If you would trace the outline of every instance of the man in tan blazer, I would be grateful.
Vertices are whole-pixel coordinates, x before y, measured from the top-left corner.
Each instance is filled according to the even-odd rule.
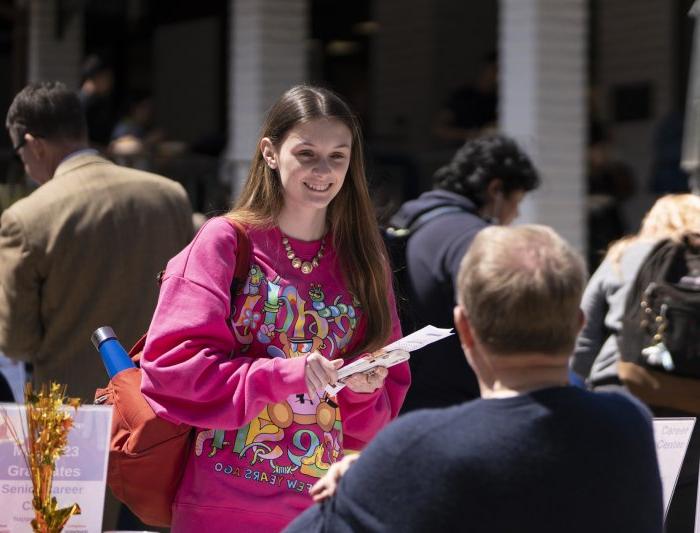
[[[27,174],[41,186],[27,197],[15,203],[3,213],[0,222],[0,350],[11,358],[32,362],[33,380],[37,385],[52,380],[68,385],[68,394],[92,402],[95,388],[106,383],[107,376],[99,355],[90,342],[91,333],[99,326],[111,325],[127,349],[147,329],[156,303],[158,290],[156,275],[176,253],[188,243],[193,233],[191,208],[183,186],[163,177],[115,165],[88,148],[84,115],[77,95],[60,83],[44,82],[29,85],[16,96],[8,112],[6,124],[16,153],[22,160]]]

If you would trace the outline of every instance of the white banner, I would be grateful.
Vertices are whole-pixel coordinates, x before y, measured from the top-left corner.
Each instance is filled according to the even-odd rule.
[[[80,406],[74,416],[74,426],[69,433],[67,446],[64,454],[56,463],[52,493],[56,497],[59,509],[78,502],[82,514],[71,517],[62,533],[100,533],[102,529],[102,518],[105,494],[109,439],[112,413],[111,407],[87,405]],[[32,488],[27,465],[1,415],[0,418],[0,514],[0,533],[31,533],[32,529],[30,523],[34,516],[32,505]],[[25,431],[23,407],[16,404],[0,404],[0,409],[4,409],[22,440]]]

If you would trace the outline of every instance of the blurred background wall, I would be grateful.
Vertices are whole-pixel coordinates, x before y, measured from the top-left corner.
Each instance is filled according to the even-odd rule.
[[[402,201],[430,188],[432,171],[448,160],[456,146],[436,136],[436,118],[456,89],[476,83],[486,56],[496,55],[498,72],[498,128],[523,143],[542,170],[545,182],[525,205],[521,219],[552,224],[580,249],[594,252],[615,235],[601,235],[599,227],[611,227],[608,219],[619,218],[615,233],[636,230],[641,214],[659,194],[682,187],[685,179],[677,170],[693,26],[688,14],[692,0],[369,0],[215,0],[204,2],[177,0],[0,0],[0,109],[5,112],[14,94],[30,80],[59,79],[78,89],[83,59],[96,53],[113,67],[115,84],[111,97],[115,108],[124,115],[135,94],[146,94],[152,99],[153,123],[162,135],[145,157],[120,156],[120,162],[154,169],[184,183],[197,210],[208,214],[227,209],[243,177],[266,108],[286,86],[303,81],[327,85],[349,100],[362,120],[367,141],[369,169],[379,216],[386,216]],[[8,135],[0,135],[0,176],[3,206],[30,190],[12,156]]]

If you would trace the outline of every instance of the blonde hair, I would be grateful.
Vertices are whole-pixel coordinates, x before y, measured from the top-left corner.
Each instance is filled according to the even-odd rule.
[[[522,353],[537,353],[550,355],[571,354],[580,326],[579,306],[585,283],[586,273],[582,257],[567,243],[549,227],[538,225],[523,225],[515,227],[491,226],[479,232],[461,263],[458,279],[458,302],[467,312],[472,328],[481,342],[494,354],[503,355]]]
[[[669,239],[679,242],[687,235],[691,233],[700,233],[700,196],[692,194],[670,194],[659,198],[645,216],[638,233],[634,235],[625,237],[613,243],[608,250],[606,257],[615,264],[618,264],[624,252],[631,244],[641,241],[655,241],[663,239]]]
[[[269,110],[256,146],[247,180],[237,202],[227,216],[246,225],[261,227],[273,227],[284,204],[284,191],[277,173],[266,164],[259,147],[262,139],[268,137],[277,148],[292,128],[299,124],[322,118],[338,120],[347,126],[353,136],[349,167],[343,187],[329,205],[327,213],[328,226],[333,239],[333,244],[343,267],[343,276],[348,288],[358,299],[365,315],[366,328],[364,337],[355,354],[346,354],[350,357],[365,351],[372,351],[384,345],[389,337],[392,325],[392,316],[388,301],[389,275],[387,255],[379,230],[368,190],[364,164],[362,136],[358,121],[347,105],[339,96],[323,88],[300,85],[287,90]]]

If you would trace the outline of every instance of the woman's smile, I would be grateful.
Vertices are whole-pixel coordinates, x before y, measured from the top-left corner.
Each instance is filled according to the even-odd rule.
[[[324,192],[328,191],[331,187],[333,183],[319,183],[303,182],[306,187],[311,190],[317,192]]]

